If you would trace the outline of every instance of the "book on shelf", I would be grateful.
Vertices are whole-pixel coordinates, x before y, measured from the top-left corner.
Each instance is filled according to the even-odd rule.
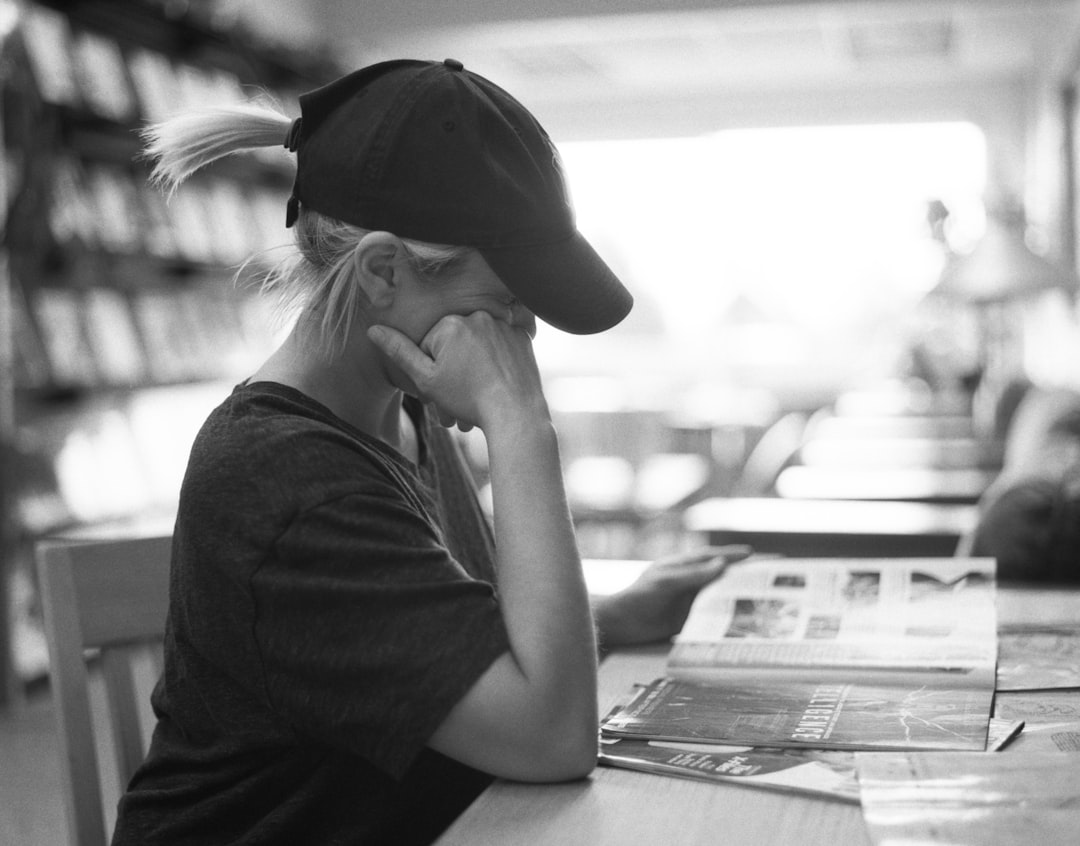
[[[177,237],[165,194],[146,180],[141,178],[136,184],[142,220],[143,249],[150,255],[168,258],[174,258],[180,255]]]
[[[993,699],[997,642],[993,559],[774,559],[750,560],[736,564],[699,594],[668,656],[666,676],[641,687],[627,704],[602,722],[605,736],[819,749],[985,749]]]
[[[245,93],[243,85],[236,75],[218,68],[199,66],[186,62],[180,62],[174,68],[177,88],[185,107],[190,109],[221,106],[246,101],[250,99]]]
[[[116,289],[99,287],[86,290],[84,306],[87,336],[101,375],[108,384],[114,385],[137,384],[145,379],[147,368],[145,357],[138,335],[127,297]]]
[[[31,317],[24,290],[19,280],[12,270],[8,301],[10,312],[8,319],[11,335],[15,384],[20,387],[40,388],[48,384],[51,376],[48,356],[36,326]]]
[[[86,334],[84,322],[85,312],[81,292],[63,288],[40,288],[34,295],[32,306],[41,338],[49,360],[51,381],[57,385],[83,387],[97,383],[100,379]]]
[[[251,233],[249,222],[250,214],[244,194],[237,182],[226,179],[217,179],[209,182],[206,187],[205,200],[210,210],[211,217],[221,223],[211,228],[211,240],[213,253],[221,263],[229,265],[238,265],[254,250],[255,239]]]
[[[211,208],[206,187],[206,178],[195,181],[184,182],[168,199],[167,208],[174,222],[173,228],[180,254],[186,259],[195,262],[212,263],[216,261],[213,227],[210,216]]]
[[[79,104],[80,97],[75,71],[71,58],[71,43],[72,35],[66,16],[50,8],[32,4],[23,9],[21,21],[21,33],[40,96],[47,102],[65,105]]]
[[[83,101],[96,114],[114,121],[127,121],[134,118],[136,111],[135,97],[128,78],[125,61],[118,43],[114,40],[98,33],[85,30],[80,30],[74,33],[72,41],[72,56]]]
[[[58,156],[53,164],[52,170],[51,201],[49,205],[48,222],[50,231],[54,239],[61,244],[77,241],[87,247],[101,246],[97,214],[93,200],[86,186],[84,169],[71,156]]]
[[[157,287],[137,292],[132,299],[132,312],[146,351],[151,378],[160,383],[217,377],[216,366],[208,365],[215,353],[201,338],[200,327],[193,324],[191,310],[185,302],[194,294],[188,289]]]
[[[83,187],[91,207],[98,241],[106,249],[119,252],[135,252],[140,248],[141,230],[144,225],[137,188],[130,176],[118,168],[105,166],[92,166],[85,171]]]
[[[598,759],[599,765],[656,774],[802,794],[852,803],[859,803],[859,786],[856,773],[856,753],[852,751],[755,747],[602,737]],[[1024,726],[1023,720],[990,719],[987,751],[998,751],[1019,735]]]
[[[170,58],[158,51],[142,48],[131,51],[128,60],[128,66],[140,111],[144,119],[152,123],[166,119],[182,105],[179,84],[173,64]]]

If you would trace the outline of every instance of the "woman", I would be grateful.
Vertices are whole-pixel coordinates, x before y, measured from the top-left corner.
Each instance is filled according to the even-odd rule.
[[[561,480],[557,441],[531,347],[536,317],[578,334],[602,331],[625,317],[632,298],[576,230],[556,152],[537,121],[507,93],[449,59],[443,63],[400,61],[375,64],[301,97],[297,122],[254,105],[177,118],[147,132],[158,178],[172,188],[201,166],[240,150],[284,142],[297,156],[297,174],[286,225],[295,226],[299,258],[277,274],[276,285],[300,312],[289,338],[208,418],[192,449],[176,522],[165,669],[153,699],[158,722],[149,754],[121,802],[114,844],[423,843],[432,841],[494,776],[537,782],[583,777],[594,766],[597,725],[595,628]],[[609,644],[667,636],[678,628],[696,588],[718,573],[725,557],[708,554],[680,566],[656,567],[633,587],[597,606],[596,621]],[[428,418],[480,430],[486,438],[494,504],[494,538],[449,434]]]

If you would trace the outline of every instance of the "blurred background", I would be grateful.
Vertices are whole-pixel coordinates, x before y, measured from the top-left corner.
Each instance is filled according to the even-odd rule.
[[[184,105],[270,95],[295,114],[297,95],[356,67],[387,58],[455,58],[509,90],[534,112],[561,150],[580,227],[633,291],[637,306],[624,324],[599,337],[572,337],[542,328],[535,343],[561,437],[567,482],[584,556],[615,559],[653,557],[738,535],[719,531],[734,515],[754,526],[874,522],[881,512],[775,511],[786,502],[933,504],[939,542],[954,544],[1001,463],[1004,436],[1019,395],[1031,385],[1080,388],[1080,329],[1077,325],[1077,83],[1080,78],[1080,0],[711,0],[367,0],[114,0],[66,2],[0,0],[0,123],[4,151],[0,203],[0,518],[0,675],[7,690],[46,673],[31,545],[44,534],[170,519],[192,436],[207,412],[272,349],[283,328],[247,281],[281,252],[292,159],[283,151],[213,167],[166,202],[147,188],[134,130]],[[484,449],[476,434],[461,439],[483,487]]]

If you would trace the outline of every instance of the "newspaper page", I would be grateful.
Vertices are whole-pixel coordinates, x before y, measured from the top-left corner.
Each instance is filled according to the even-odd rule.
[[[1024,722],[1023,732],[1009,745],[1010,750],[1022,752],[1080,752],[1080,689],[1068,690],[1047,690],[1039,693],[1021,692],[998,692],[995,696],[994,713],[997,718]]]
[[[672,677],[698,681],[751,675],[759,677],[770,668],[782,670],[787,679],[803,670],[818,675],[823,667],[848,672],[851,678],[859,678],[867,668],[922,672],[932,670],[956,674],[975,671],[992,676],[996,660],[995,562],[989,558],[835,559],[778,559],[749,560],[729,567],[723,576],[700,592],[669,655],[667,673]]]
[[[1037,843],[1041,846],[1075,846],[1080,828],[1080,770],[1074,753],[1060,752],[991,755],[959,752],[942,755],[931,753],[856,754],[864,818],[874,846],[907,846],[918,843],[938,843],[953,846],[1011,846],[1022,843]]]
[[[998,646],[997,689],[1001,691],[1011,691],[1062,688],[1080,688],[1080,624],[1031,624],[998,627]]]

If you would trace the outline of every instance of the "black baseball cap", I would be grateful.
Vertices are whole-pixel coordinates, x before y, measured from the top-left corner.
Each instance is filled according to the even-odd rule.
[[[356,71],[300,97],[301,114],[286,139],[286,146],[297,153],[297,171],[286,224],[291,227],[301,206],[366,229],[389,231],[405,239],[476,248],[511,292],[540,319],[569,333],[588,334],[610,329],[629,313],[634,298],[577,229],[558,154],[544,129],[526,108],[501,88],[451,58],[441,62],[398,60],[379,63]]]

